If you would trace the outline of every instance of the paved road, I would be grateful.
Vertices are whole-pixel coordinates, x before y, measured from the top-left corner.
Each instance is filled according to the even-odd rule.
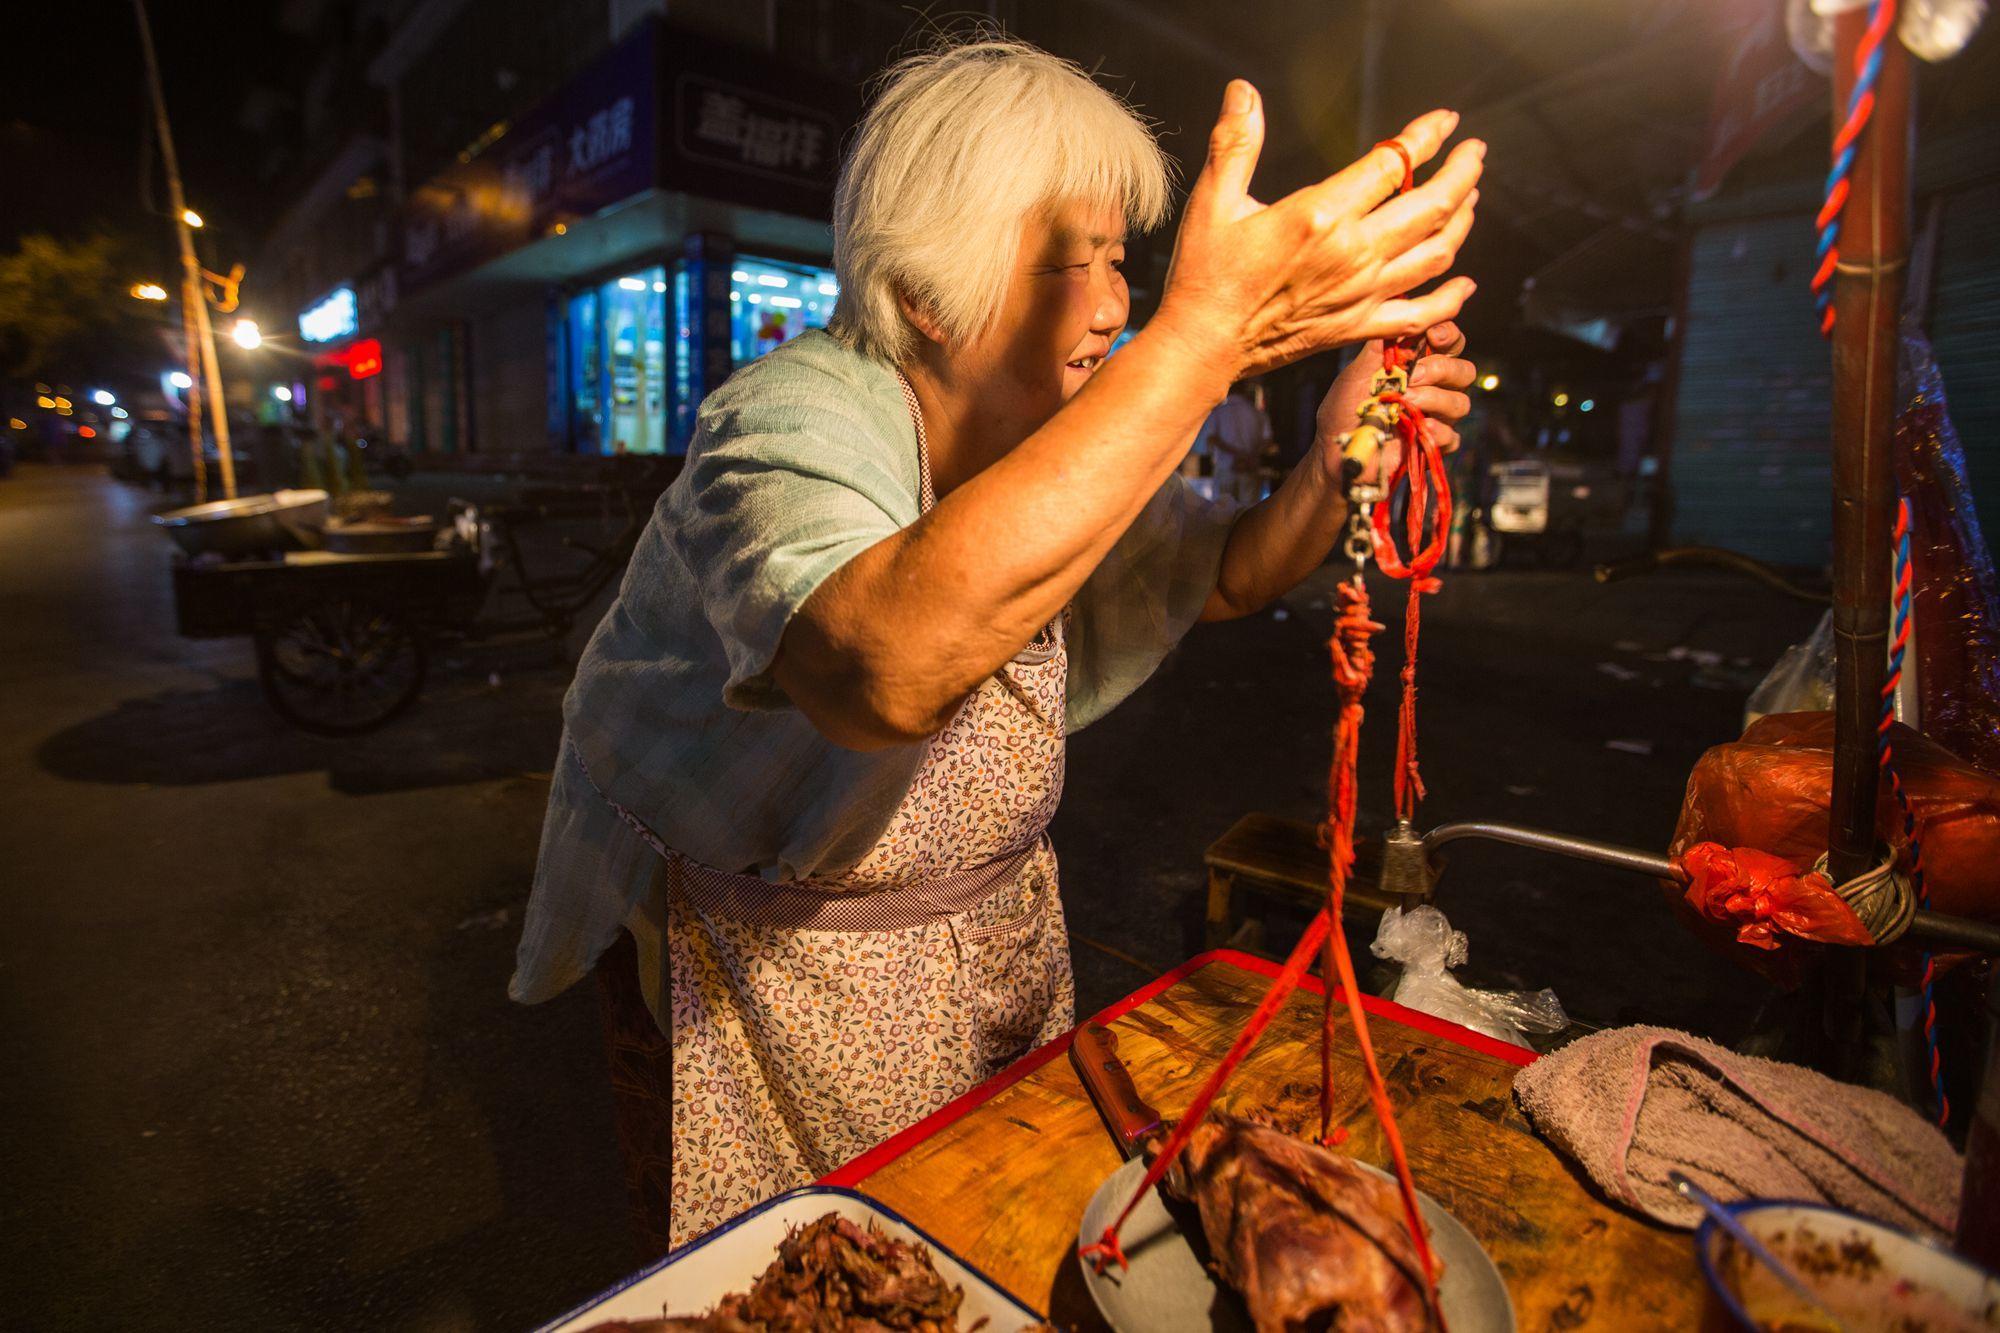
[[[532,860],[566,668],[543,648],[466,655],[443,666],[411,716],[377,737],[335,744],[288,733],[261,705],[243,644],[185,642],[174,635],[163,542],[147,527],[148,498],[92,472],[25,467],[0,486],[0,1052],[9,1076],[0,1105],[0,1306],[28,1328],[525,1328],[631,1267],[594,1006],[586,988],[534,1010],[509,1005],[502,994]],[[1573,574],[1455,577],[1425,611],[1423,739],[1429,818],[1510,817],[1648,846],[1665,841],[1689,763],[1736,724],[1745,670],[1697,672],[1676,645],[1768,663],[1811,617],[1747,583],[1682,579],[1604,590]],[[1306,587],[1276,615],[1198,630],[1133,702],[1073,742],[1069,790],[1056,827],[1085,1009],[1107,1002],[1193,951],[1200,931],[1200,849],[1246,809],[1318,816],[1331,697],[1320,646],[1330,621],[1322,589]],[[1728,1034],[1761,992],[1681,936],[1651,888],[1587,870],[1481,847],[1454,864],[1442,903],[1472,934],[1473,973],[1487,982],[1554,987],[1577,1012],[1604,1022],[1638,1015]],[[1392,669],[1370,697],[1365,822],[1380,826],[1392,739]],[[1604,748],[1613,739],[1650,744],[1651,757]],[[1385,588],[1377,603],[1394,619],[1401,600]]]

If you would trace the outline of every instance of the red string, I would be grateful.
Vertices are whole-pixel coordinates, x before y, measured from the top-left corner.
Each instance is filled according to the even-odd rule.
[[[1329,646],[1338,699],[1328,784],[1328,816],[1322,828],[1322,840],[1329,853],[1329,887],[1326,905],[1330,920],[1339,921],[1344,892],[1354,862],[1353,833],[1358,790],[1358,742],[1364,714],[1362,700],[1373,673],[1372,637],[1385,627],[1373,620],[1365,585],[1358,579],[1340,584],[1335,595],[1338,613]],[[1321,1034],[1321,1114],[1319,1140],[1323,1145],[1336,1146],[1347,1140],[1347,1130],[1333,1125],[1332,1053],[1335,1035],[1334,1008],[1335,989],[1330,983],[1323,991]],[[1339,951],[1333,942],[1339,931],[1329,932],[1321,975],[1330,982],[1339,970]]]
[[[1402,444],[1398,465],[1387,486],[1387,501],[1376,506],[1372,522],[1377,562],[1388,576],[1411,581],[1405,619],[1405,661],[1401,674],[1403,693],[1400,707],[1394,789],[1397,820],[1410,820],[1425,792],[1418,770],[1416,724],[1416,669],[1421,597],[1438,591],[1442,583],[1432,575],[1448,544],[1453,501],[1442,453],[1423,429],[1427,417],[1400,393],[1383,394],[1381,401],[1401,406],[1396,429]],[[1412,553],[1407,562],[1396,547],[1391,526],[1391,513],[1399,488],[1404,497],[1406,539]],[[1391,344],[1384,347],[1385,370],[1400,369],[1413,354],[1406,346]]]
[[[1205,1080],[1155,1158],[1128,1203],[1096,1243],[1081,1248],[1080,1256],[1094,1261],[1100,1274],[1111,1261],[1127,1267],[1127,1261],[1118,1240],[1118,1233],[1138,1202],[1163,1178],[1207,1112],[1223,1084],[1247,1055],[1303,976],[1312,957],[1329,930],[1329,918],[1324,910],[1316,914],[1236,1041],[1212,1074]]]
[[[1098,1240],[1078,1252],[1101,1272],[1110,1264],[1129,1267],[1117,1234],[1139,1201],[1164,1178],[1219,1093],[1302,978],[1315,951],[1324,946],[1328,971],[1336,975],[1362,1058],[1371,1105],[1389,1148],[1409,1231],[1423,1273],[1425,1301],[1439,1330],[1446,1327],[1436,1288],[1437,1266],[1421,1216],[1416,1190],[1388,1091],[1379,1069],[1341,921],[1346,887],[1354,861],[1353,835],[1358,787],[1356,774],[1363,698],[1373,670],[1372,636],[1384,627],[1373,620],[1365,587],[1358,578],[1339,587],[1335,628],[1329,644],[1339,703],[1334,729],[1325,840],[1330,859],[1326,906],[1316,914],[1230,1050],[1198,1090],[1126,1205]],[[1438,590],[1433,573],[1448,540],[1452,500],[1440,449],[1425,437],[1423,412],[1398,392],[1380,394],[1380,402],[1396,406],[1401,458],[1387,488],[1392,499],[1400,486],[1405,494],[1406,536],[1413,555],[1405,562],[1389,531],[1389,504],[1377,504],[1372,521],[1376,558],[1390,576],[1410,580],[1395,784],[1398,819],[1408,819],[1423,793],[1416,762],[1415,669],[1421,596]],[[1321,1143],[1343,1142],[1346,1131],[1332,1126],[1333,985],[1326,986],[1321,1032]],[[1389,342],[1382,351],[1385,372],[1404,370],[1418,355],[1410,345]],[[1413,184],[1414,161],[1405,146],[1392,139],[1377,146],[1392,148],[1404,163],[1403,191]]]

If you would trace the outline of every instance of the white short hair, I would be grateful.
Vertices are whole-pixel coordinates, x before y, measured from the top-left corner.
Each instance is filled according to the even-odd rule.
[[[899,304],[899,294],[934,318],[949,342],[972,339],[989,327],[1000,311],[1018,255],[1022,223],[1037,209],[1073,202],[1119,212],[1138,231],[1158,226],[1168,210],[1172,165],[1139,115],[1075,64],[1023,42],[985,36],[941,45],[891,66],[842,166],[834,209],[834,261],[842,291],[828,330],[867,355],[894,365],[905,360],[916,337]]]

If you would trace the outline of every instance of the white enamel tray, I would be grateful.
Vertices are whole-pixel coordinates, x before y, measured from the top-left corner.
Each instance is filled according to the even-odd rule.
[[[788,1233],[832,1212],[862,1223],[871,1220],[892,1238],[926,1245],[939,1274],[965,1292],[957,1317],[961,1330],[986,1318],[983,1333],[1010,1333],[1045,1322],[1040,1315],[889,1208],[849,1189],[812,1185],[772,1199],[673,1252],[664,1259],[543,1326],[537,1333],[576,1333],[608,1320],[704,1313],[729,1293],[746,1291],[771,1264]]]

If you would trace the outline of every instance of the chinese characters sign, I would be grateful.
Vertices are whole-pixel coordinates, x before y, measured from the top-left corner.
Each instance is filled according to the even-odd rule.
[[[681,151],[690,156],[811,186],[823,184],[830,177],[837,130],[830,115],[693,73],[682,73],[677,81],[676,126]]]
[[[400,291],[406,296],[649,189],[660,188],[696,197],[819,220],[829,217],[841,137],[859,110],[854,89],[819,74],[780,66],[768,58],[648,19],[541,105],[500,127],[488,148],[412,191],[404,219]]]
[[[510,125],[486,151],[437,177],[412,194],[404,226],[402,288],[408,292],[527,242],[560,220],[591,215],[653,185],[656,177],[654,119],[658,29],[645,23],[548,100]]]

